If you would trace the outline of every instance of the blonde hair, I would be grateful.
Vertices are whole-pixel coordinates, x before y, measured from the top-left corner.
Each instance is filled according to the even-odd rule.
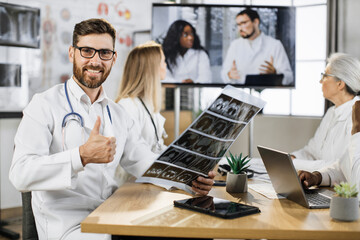
[[[161,45],[154,42],[155,41],[150,41],[135,47],[129,54],[125,64],[121,83],[119,88],[118,95],[115,102],[119,101],[123,98],[134,98],[138,97],[152,103],[155,112],[159,112],[161,107],[161,94],[160,71],[160,67],[162,52]]]

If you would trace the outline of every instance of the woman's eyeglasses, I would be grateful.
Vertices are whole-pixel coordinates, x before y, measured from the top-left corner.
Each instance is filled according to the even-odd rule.
[[[321,81],[323,81],[325,77],[330,77],[328,76],[333,77],[335,77],[337,81],[338,80],[342,80],[336,76],[336,75],[324,73],[321,73]]]

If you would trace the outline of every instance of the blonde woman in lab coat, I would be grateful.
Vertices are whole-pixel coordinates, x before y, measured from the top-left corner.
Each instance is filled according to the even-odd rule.
[[[124,69],[122,79],[116,100],[115,101],[125,109],[129,115],[133,118],[140,128],[142,136],[149,145],[154,153],[160,153],[166,148],[163,137],[167,136],[164,128],[165,118],[160,114],[161,102],[161,85],[160,81],[166,77],[166,67],[165,58],[160,44],[151,41],[136,47],[129,53]]]
[[[349,55],[341,53],[335,53],[330,56],[324,73],[322,73],[321,80],[323,95],[327,100],[331,101],[334,105],[328,109],[317,130],[313,138],[311,138],[305,147],[292,153],[295,165],[298,159],[307,160],[322,160],[316,163],[310,163],[308,168],[305,167],[306,170],[311,171],[319,169],[338,161],[346,151],[350,142],[352,123],[351,112],[352,114],[352,107],[359,98],[357,94],[360,90],[360,64],[359,60]],[[300,169],[304,169],[303,164]]]
[[[159,154],[166,148],[163,137],[167,136],[164,128],[165,118],[160,114],[161,102],[161,85],[160,81],[166,77],[166,65],[164,56],[161,45],[151,41],[136,47],[129,53],[124,69],[122,79],[116,100],[115,101],[126,110],[128,115],[134,120],[141,132],[143,139],[151,146],[151,150],[155,153]],[[132,176],[127,173],[119,166],[117,169],[118,183],[122,184]]]

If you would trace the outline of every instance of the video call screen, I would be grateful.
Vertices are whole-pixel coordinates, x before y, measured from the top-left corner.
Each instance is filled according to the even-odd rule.
[[[238,87],[277,88],[295,88],[295,24],[296,12],[294,7],[272,6],[219,5],[167,4],[154,3],[152,7],[152,19],[151,38],[156,41],[162,44],[170,26],[173,22],[180,19],[188,22],[195,28],[201,44],[207,51],[210,62],[211,79],[193,84],[197,85],[211,87],[222,87],[229,84]],[[250,8],[258,13],[260,20],[259,29],[264,36],[268,38],[266,45],[261,45],[257,47],[266,50],[258,56],[248,54],[249,49],[243,50],[239,47],[234,58],[240,79],[228,79],[223,75],[230,70],[229,63],[225,64],[226,57],[231,43],[236,40],[243,40],[238,26],[236,22],[237,14],[246,8]],[[265,64],[265,60],[271,62],[276,69],[276,73],[263,74],[259,71],[260,65]],[[190,85],[187,83],[183,83],[181,78],[171,82],[177,85]],[[276,54],[270,51],[276,47]],[[163,84],[169,83],[165,80]],[[250,24],[245,21],[244,24]]]

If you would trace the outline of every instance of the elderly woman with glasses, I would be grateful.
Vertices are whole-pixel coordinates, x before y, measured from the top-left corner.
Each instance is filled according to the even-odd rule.
[[[357,95],[360,90],[360,64],[359,60],[349,55],[341,53],[334,53],[328,58],[328,62],[320,81],[324,98],[335,104],[328,109],[313,138],[311,138],[305,147],[292,153],[292,157],[296,166],[297,159],[310,160],[323,160],[318,162],[320,164],[309,164],[307,170],[313,171],[338,161],[346,151],[350,141],[352,124],[352,120],[351,115],[352,111],[352,107],[359,98]]]

